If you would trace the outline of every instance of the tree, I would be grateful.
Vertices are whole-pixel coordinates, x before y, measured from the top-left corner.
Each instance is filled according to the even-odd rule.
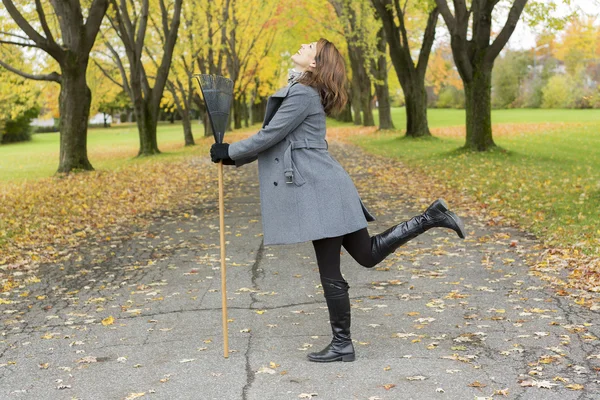
[[[577,94],[574,88],[576,84],[569,75],[565,74],[560,75],[555,75],[549,79],[548,83],[543,89],[543,95],[542,108],[574,108]]]
[[[6,121],[15,119],[29,110],[38,107],[38,99],[40,92],[37,84],[33,81],[11,72],[0,66],[0,82],[3,82],[0,86],[0,121]],[[18,66],[19,70],[23,70],[27,67],[23,62],[23,57],[20,52],[12,52],[12,54],[0,48],[0,57],[14,66]]]
[[[524,92],[523,88],[526,76],[530,73],[529,68],[532,60],[529,51],[507,51],[503,57],[498,58],[492,76],[492,105],[497,108],[506,108],[521,107],[524,103]]]
[[[441,91],[450,86],[452,86],[456,89],[461,90],[463,89],[462,81],[456,69],[452,60],[452,52],[449,43],[443,42],[436,47],[431,56],[428,65],[425,77],[425,83],[427,87],[431,87],[434,95],[439,96]]]
[[[465,148],[478,151],[486,151],[496,146],[492,137],[491,114],[491,96],[492,74],[494,62],[512,34],[528,0],[514,0],[507,17],[506,22],[499,33],[492,42],[492,13],[500,0],[473,0],[469,9],[465,0],[454,0],[454,15],[450,9],[447,0],[435,0],[437,5],[450,32],[452,49],[454,60],[464,84],[466,101],[466,139]],[[471,39],[467,38],[470,29]],[[472,24],[471,28],[469,22],[472,18]]]
[[[585,16],[581,17],[578,16],[570,21],[565,28],[562,35],[562,39],[558,44],[556,51],[557,58],[565,63],[566,70],[570,75],[574,76],[587,66],[599,62],[596,52],[600,47],[599,40],[600,29],[595,26],[595,18]]]
[[[58,172],[67,173],[78,169],[89,170],[93,169],[87,155],[87,129],[91,100],[91,93],[86,80],[86,73],[89,61],[89,56],[108,6],[108,0],[93,0],[87,12],[83,12],[80,1],[76,0],[67,1],[51,0],[52,11],[49,6],[44,7],[41,0],[35,0],[35,9],[38,19],[37,24],[41,27],[43,34],[33,27],[29,21],[31,16],[26,17],[15,5],[13,0],[2,0],[7,12],[17,25],[21,32],[2,32],[12,40],[0,40],[1,44],[41,49],[59,64],[60,71],[47,74],[26,73],[0,60],[1,65],[10,71],[29,79],[59,83],[61,88],[59,100],[60,116],[60,151]],[[53,28],[58,25],[60,32],[59,40],[55,39]],[[46,15],[53,16],[50,21]]]
[[[111,95],[103,98],[99,102],[97,106],[98,107],[98,111],[104,114],[104,126],[107,127],[107,115],[113,116],[117,112],[126,110],[131,108],[131,101],[127,93],[121,91],[115,95]]]
[[[413,60],[406,19],[406,4],[401,8],[399,0],[383,0],[371,0],[382,21],[388,43],[391,60],[403,90],[405,99],[407,120],[406,135],[412,137],[431,136],[427,119],[427,93],[425,89],[425,75],[430,54],[435,37],[435,30],[439,14],[439,9],[425,1],[417,5],[427,14],[427,20],[416,65]]]
[[[149,0],[142,0],[138,7],[135,2],[111,0],[111,12],[109,16],[110,23],[123,45],[128,63],[128,74],[124,63],[116,47],[107,38],[104,42],[119,70],[121,77],[121,82],[113,80],[128,93],[133,104],[140,138],[140,148],[138,156],[147,156],[160,153],[157,142],[157,131],[158,115],[164,90],[169,72],[180,23],[182,0],[175,0],[171,17],[169,22],[169,9],[163,0],[158,1],[159,10],[151,9]],[[159,36],[162,46],[162,53],[160,63],[154,58],[153,64],[156,68],[153,81],[154,86],[151,86],[151,77],[143,58],[144,49],[148,49],[146,42],[148,22],[150,14],[156,12],[160,18]]]
[[[273,45],[277,32],[276,20],[272,20],[278,13],[282,11],[274,0],[262,0],[258,2],[247,2],[236,0],[227,0],[230,4],[225,40],[226,66],[230,79],[234,82],[233,105],[233,113],[234,129],[242,128],[242,120],[246,121],[248,127],[249,116],[247,105],[248,101],[247,92],[255,81],[255,77],[262,66]]]
[[[387,45],[387,41],[385,37],[385,32],[382,26],[381,26],[377,33],[377,51],[376,58],[371,60],[371,73],[374,78],[374,83],[377,97],[379,114],[379,129],[395,129],[391,116],[391,103],[388,83],[387,60],[386,53]]]
[[[375,23],[368,20],[373,18],[373,12],[369,9],[369,5],[366,1],[334,0],[329,0],[342,24],[347,44],[352,75],[351,84],[351,101],[354,112],[354,121],[355,125],[374,126],[374,119],[371,104],[372,96],[372,80],[370,55],[375,52],[376,38],[371,39],[369,34],[373,32]],[[375,33],[379,29],[375,28]]]

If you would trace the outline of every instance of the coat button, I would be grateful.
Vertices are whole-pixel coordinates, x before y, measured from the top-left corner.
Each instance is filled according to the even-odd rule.
[[[278,182],[274,182],[274,186],[277,186],[278,184]]]
[[[279,163],[279,159],[277,158],[276,157],[274,161],[276,162],[274,163]]]

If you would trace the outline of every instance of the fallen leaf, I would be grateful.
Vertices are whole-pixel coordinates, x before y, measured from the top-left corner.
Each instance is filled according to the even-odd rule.
[[[566,385],[565,387],[571,390],[584,390],[584,386],[580,384],[568,384],[570,385]]]
[[[405,378],[410,381],[422,381],[426,379],[428,379],[424,376],[409,376]]]
[[[485,384],[483,384],[478,381],[474,381],[467,386],[472,387],[482,388],[488,386]]]
[[[311,398],[316,397],[319,395],[316,393],[301,393],[298,397],[298,398],[309,399],[313,399]]]

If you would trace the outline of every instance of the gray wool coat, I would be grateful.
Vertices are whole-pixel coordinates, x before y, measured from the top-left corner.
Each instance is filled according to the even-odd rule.
[[[364,206],[350,177],[340,164],[328,153],[326,140],[326,117],[317,89],[295,82],[281,89],[269,98],[263,128],[257,133],[246,139],[230,144],[228,153],[238,167],[258,159],[262,219],[265,245],[290,244],[344,235],[366,227],[368,221],[375,220]]]

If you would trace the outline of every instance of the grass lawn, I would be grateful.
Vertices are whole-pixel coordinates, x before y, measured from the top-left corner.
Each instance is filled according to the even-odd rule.
[[[205,150],[205,146],[184,147],[183,129],[181,124],[161,123],[158,128],[158,142],[159,148],[163,153],[155,157],[143,158],[135,158],[139,149],[139,138],[136,124],[124,124],[116,125],[110,128],[96,128],[88,130],[88,156],[94,168],[98,170],[115,169],[133,163],[154,162],[158,160],[176,159],[196,154]],[[45,134],[35,134],[30,142],[12,144],[0,146],[0,181],[21,181],[52,176],[58,168],[59,156],[59,133],[47,133]],[[204,138],[202,125],[194,124],[193,131],[196,143],[212,142],[212,138]]]
[[[552,123],[589,122],[600,121],[600,109],[588,110],[548,109],[505,109],[492,111],[492,124],[511,123]],[[428,120],[430,128],[465,125],[465,111],[452,109],[428,109]],[[404,130],[406,126],[406,113],[404,108],[392,108],[392,119],[396,129]],[[332,127],[339,126],[346,126],[351,124],[345,123],[341,123],[332,119],[327,124]],[[374,116],[376,124],[378,124],[378,112],[374,109]]]
[[[393,109],[393,120],[399,131],[356,136],[352,139],[368,151],[399,159],[438,177],[457,189],[466,190],[494,209],[514,219],[552,244],[578,245],[587,253],[600,254],[600,110],[494,110],[492,116],[495,142],[504,150],[482,154],[468,153],[457,151],[464,143],[464,134],[460,127],[464,122],[464,110],[429,110],[429,123],[436,137],[432,139],[416,140],[402,138],[405,114],[404,109]],[[188,148],[183,147],[183,134],[181,124],[166,124],[159,125],[158,135],[159,147],[164,154],[156,157],[135,159],[139,146],[137,130],[135,124],[115,126],[109,129],[89,129],[88,150],[91,163],[98,170],[112,170],[139,163],[178,160],[184,157],[204,156],[213,138],[202,138],[202,126],[194,125],[194,134],[199,146]],[[14,182],[29,181],[53,175],[58,166],[59,134],[37,134],[31,142],[0,146],[0,182]],[[227,134],[231,141],[239,140],[239,135],[258,130],[257,126]],[[328,126],[353,126],[329,119]]]
[[[390,132],[356,136],[351,139],[370,152],[397,158],[445,181],[451,186],[468,192],[490,207],[515,220],[552,245],[569,245],[581,248],[585,253],[600,255],[600,110],[503,110],[494,112],[492,121],[515,124],[497,127],[494,140],[504,150],[485,153],[468,153],[458,150],[464,143],[464,137],[458,136],[449,128],[447,136],[444,129],[436,129],[437,137],[430,139],[406,139],[398,132]],[[443,122],[450,124],[460,111],[452,110],[432,110],[430,126],[434,127]],[[541,124],[533,128],[523,128],[523,123],[558,122],[554,125]]]

